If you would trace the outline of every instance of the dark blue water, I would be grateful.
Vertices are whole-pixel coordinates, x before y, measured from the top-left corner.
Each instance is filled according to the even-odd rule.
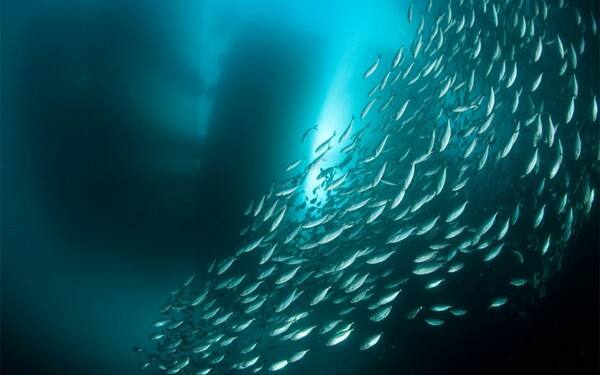
[[[346,78],[360,75],[380,50],[392,54],[399,44],[409,44],[417,23],[406,23],[407,2],[386,1],[379,4],[334,1],[324,4],[262,1],[128,2],[104,1],[3,1],[2,6],[2,36],[1,299],[1,367],[5,374],[134,374],[141,359],[130,347],[149,344],[150,325],[171,289],[189,275],[208,266],[214,257],[230,255],[240,244],[239,232],[245,223],[241,214],[249,201],[260,195],[281,173],[289,161],[310,153],[311,146],[299,142],[302,132],[316,122],[348,122],[350,109],[358,106],[370,85]],[[363,353],[361,360],[377,374],[504,374],[508,373],[597,374],[599,370],[599,226],[597,201],[579,233],[573,237],[561,271],[547,284],[547,296],[512,310],[470,314],[466,320],[438,329],[420,324],[407,324],[401,314],[385,322],[385,334],[376,351]],[[330,355],[331,366],[343,367],[339,359],[334,349]],[[360,92],[360,100],[342,95],[349,90]]]

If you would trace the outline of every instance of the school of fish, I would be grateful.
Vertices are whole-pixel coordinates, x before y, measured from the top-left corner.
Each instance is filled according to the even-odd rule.
[[[148,349],[140,368],[155,367],[166,374],[268,373],[295,370],[310,356],[326,356],[336,345],[353,345],[358,352],[372,350],[385,335],[380,322],[391,316],[437,327],[459,320],[470,311],[459,300],[431,301],[427,294],[442,289],[452,292],[436,295],[460,295],[464,273],[491,274],[489,294],[481,299],[480,309],[501,309],[523,300],[523,295],[544,295],[546,280],[559,270],[569,241],[595,205],[600,157],[598,109],[598,6],[594,1],[542,0],[450,0],[434,12],[432,0],[412,1],[406,20],[419,23],[411,46],[400,46],[394,56],[376,55],[360,79],[373,85],[364,102],[340,129],[316,147],[315,157],[295,160],[285,169],[289,177],[273,185],[244,210],[250,224],[240,232],[243,246],[230,256],[213,261],[207,272],[196,273],[172,290],[166,304],[159,309],[150,339],[156,342],[156,349]],[[309,176],[317,176],[319,185],[310,193],[304,189]],[[318,129],[314,127],[306,131],[303,141]]]

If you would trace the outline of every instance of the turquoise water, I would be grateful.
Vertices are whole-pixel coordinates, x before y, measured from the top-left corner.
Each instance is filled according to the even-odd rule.
[[[219,1],[127,3],[106,1],[66,2],[2,3],[3,168],[2,211],[2,371],[9,373],[162,373],[193,373],[211,367],[211,373],[264,372],[284,360],[290,362],[278,371],[298,374],[415,373],[598,372],[598,120],[594,108],[598,100],[598,5],[593,2],[491,1],[487,3],[461,1],[407,2],[223,2]],[[241,295],[271,264],[278,266],[251,295],[266,303],[249,313]],[[278,337],[269,334],[293,314],[307,313]],[[222,334],[204,358],[191,350]],[[180,325],[172,328],[152,327],[161,318]],[[319,333],[327,322],[342,320],[332,332]],[[359,348],[380,332],[380,341],[364,351]],[[279,338],[315,326],[305,337]],[[312,305],[315,295],[329,287],[328,297]],[[399,289],[394,301],[370,307]],[[330,346],[329,339],[347,332],[347,339]],[[303,358],[291,364],[291,356],[308,349]],[[304,226],[290,242],[284,239],[300,225]],[[254,318],[249,328],[235,332],[241,323]],[[250,354],[239,351],[260,339]],[[389,316],[372,319],[391,305]],[[302,157],[299,164],[286,173],[285,168]],[[221,261],[236,258],[228,270]],[[372,258],[390,253],[380,264]],[[191,302],[207,290],[206,300]],[[148,335],[164,333],[155,343]],[[299,266],[287,282],[282,277]],[[215,317],[201,317],[216,307]],[[290,294],[298,299],[283,307]],[[401,47],[403,59],[393,63]],[[205,272],[216,258],[215,270]],[[264,255],[276,243],[271,257]]]

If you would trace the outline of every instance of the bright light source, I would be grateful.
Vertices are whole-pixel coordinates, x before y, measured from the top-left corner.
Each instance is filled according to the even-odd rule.
[[[316,154],[317,147],[331,137],[336,132],[330,144],[335,147],[329,150],[322,163],[307,176],[305,187],[305,194],[309,201],[308,205],[314,205],[319,202],[325,203],[326,196],[324,188],[318,186],[324,181],[318,179],[322,169],[334,166],[338,161],[341,156],[340,151],[340,147],[337,147],[339,137],[347,125],[352,115],[351,94],[353,92],[349,88],[351,77],[349,64],[346,63],[347,59],[343,59],[329,88],[327,97],[325,101],[317,122],[318,127],[316,133],[313,137],[311,156],[311,161],[316,159],[323,151],[319,154]],[[316,197],[315,203],[309,203]]]

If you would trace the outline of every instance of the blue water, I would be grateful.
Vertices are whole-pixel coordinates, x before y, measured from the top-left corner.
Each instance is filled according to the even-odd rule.
[[[2,374],[108,374],[157,373],[155,369],[142,372],[136,367],[143,358],[130,349],[136,344],[151,348],[150,327],[171,289],[194,272],[205,269],[213,258],[229,256],[240,244],[239,230],[246,224],[241,214],[249,201],[261,195],[272,182],[282,178],[285,165],[301,156],[313,157],[312,150],[335,130],[339,133],[364,104],[365,93],[373,86],[360,78],[380,53],[392,57],[400,45],[410,46],[420,15],[410,25],[405,18],[409,1],[204,1],[58,1],[2,1],[2,157],[1,222]],[[548,283],[545,298],[524,302],[520,308],[492,314],[472,314],[460,323],[435,330],[420,324],[406,324],[402,315],[385,323],[386,336],[375,353],[362,353],[358,361],[378,374],[598,373],[599,292],[598,287],[598,198],[590,215],[572,241],[560,273]],[[344,369],[343,356],[351,352],[329,352],[330,368]],[[299,141],[306,128],[319,123],[319,131],[304,144]],[[598,6],[581,1],[583,8],[598,15]],[[597,83],[597,37],[594,76],[588,80]]]

